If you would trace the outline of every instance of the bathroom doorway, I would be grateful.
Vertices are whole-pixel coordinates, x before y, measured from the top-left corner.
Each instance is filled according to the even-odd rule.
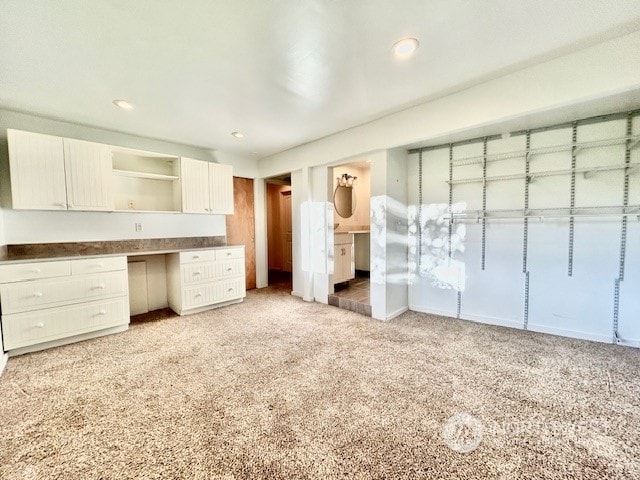
[[[370,283],[370,163],[365,160],[333,167],[329,169],[333,194],[334,216],[333,234],[334,238],[333,273],[330,277],[329,294],[328,300],[330,305],[371,316]]]

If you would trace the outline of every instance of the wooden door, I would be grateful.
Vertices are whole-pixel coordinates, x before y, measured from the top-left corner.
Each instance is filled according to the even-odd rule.
[[[281,198],[280,202],[281,208],[281,212],[280,216],[281,226],[280,231],[282,232],[283,238],[282,244],[283,248],[282,259],[283,257],[283,270],[287,272],[292,272],[292,224],[291,201],[291,191],[281,192]]]
[[[181,164],[182,200],[182,211],[185,213],[210,213],[209,200],[209,173],[208,162],[181,157]]]
[[[216,214],[232,215],[234,212],[234,204],[235,200],[234,193],[234,178],[231,166],[213,163],[209,163],[209,170],[210,206],[210,212]]]
[[[110,147],[107,145],[64,138],[64,143],[66,186],[67,190],[67,201],[69,210],[87,210],[108,211],[114,209],[112,164]]]
[[[256,264],[255,241],[254,193],[254,184],[252,179],[233,177],[233,182],[234,214],[226,216],[227,243],[237,245],[245,245],[245,265],[246,287],[248,289],[256,288]]]
[[[8,129],[7,133],[10,165],[10,175],[13,209],[62,210],[67,210],[67,201],[65,181],[63,138]]]

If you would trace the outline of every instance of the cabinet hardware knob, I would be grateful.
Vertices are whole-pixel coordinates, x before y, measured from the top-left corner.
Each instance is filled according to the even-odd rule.
[[[203,295],[201,293],[197,293],[195,296],[197,299],[197,297],[201,297]]]
[[[34,273],[41,273],[41,269],[37,267],[35,268],[33,268],[32,271]]]
[[[227,267],[227,272],[229,272],[233,271],[233,268],[229,267],[228,269]]]
[[[105,289],[105,284],[100,284],[96,286],[95,289]]]
[[[42,297],[43,295],[43,293],[41,292],[35,292],[33,296],[36,297]]]
[[[226,254],[227,256],[231,256],[231,252],[227,252]]]
[[[104,267],[104,263],[100,262],[98,264],[97,262],[94,266],[98,268],[100,268]]]
[[[106,311],[105,309],[101,309],[98,313],[100,315],[106,315]]]
[[[201,257],[198,255],[193,255],[192,259],[193,258],[194,259],[198,259]]]
[[[35,324],[35,327],[38,328],[44,328],[44,326],[45,326],[43,322],[39,322]]]
[[[233,288],[229,288],[228,291],[231,292],[233,291]]]
[[[196,276],[201,274],[201,273],[200,271],[196,271],[192,273],[194,274],[192,275]]]

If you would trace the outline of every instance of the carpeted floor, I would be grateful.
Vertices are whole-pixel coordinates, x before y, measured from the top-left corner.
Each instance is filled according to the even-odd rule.
[[[412,313],[386,323],[324,305],[305,303],[276,288],[251,292],[244,303],[187,317],[169,317],[135,324],[125,333],[11,359],[0,381],[0,479],[188,479],[277,478],[592,479],[640,479],[640,351]],[[474,425],[450,423],[445,438],[478,447],[465,454],[455,451],[443,442],[443,425],[467,412],[478,420]]]

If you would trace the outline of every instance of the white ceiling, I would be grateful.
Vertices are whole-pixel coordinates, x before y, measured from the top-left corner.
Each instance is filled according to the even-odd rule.
[[[640,28],[640,0],[227,0],[55,0],[0,0],[0,107],[37,113],[74,122],[214,149],[262,157],[365,122],[443,94]],[[419,38],[421,45],[413,59],[397,61],[391,54],[392,43],[406,36]],[[122,111],[110,103],[117,98],[125,98],[135,105],[134,111]],[[234,139],[229,133],[238,130],[245,133],[245,139]]]

